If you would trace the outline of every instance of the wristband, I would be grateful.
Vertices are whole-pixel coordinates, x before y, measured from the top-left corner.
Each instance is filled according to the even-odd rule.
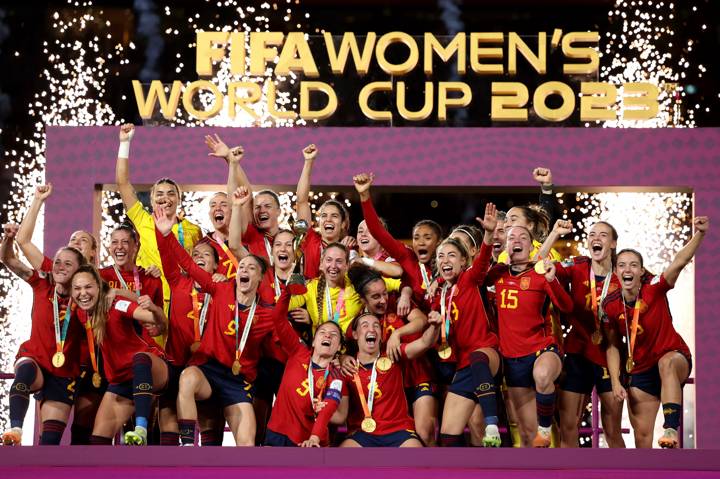
[[[118,158],[129,158],[130,141],[121,141],[119,147],[118,154]]]
[[[364,257],[360,259],[361,262],[367,266],[372,268],[374,266],[375,260],[371,258],[365,257]]]
[[[552,183],[548,185],[542,184],[541,187],[541,192],[545,194],[552,194],[554,185]]]

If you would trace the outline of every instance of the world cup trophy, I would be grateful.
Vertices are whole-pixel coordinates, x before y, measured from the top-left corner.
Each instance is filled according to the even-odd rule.
[[[295,264],[292,273],[287,284],[305,285],[304,272],[304,258],[302,248],[302,244],[309,227],[308,221],[302,220],[290,221],[290,225],[295,235],[293,243],[295,258]]]

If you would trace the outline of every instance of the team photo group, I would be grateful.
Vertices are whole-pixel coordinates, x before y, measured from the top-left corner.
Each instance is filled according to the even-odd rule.
[[[682,390],[694,367],[689,347],[675,329],[667,295],[709,231],[709,217],[693,217],[691,238],[662,271],[646,271],[642,255],[654,245],[638,244],[632,249],[617,249],[618,233],[611,223],[597,219],[585,232],[587,256],[565,256],[554,247],[560,239],[576,231],[577,225],[559,217],[551,170],[540,166],[528,172],[541,186],[538,202],[501,211],[491,202],[475,214],[475,222],[444,228],[437,218],[418,218],[411,231],[396,231],[373,206],[373,181],[382,171],[362,172],[348,179],[364,217],[351,220],[346,204],[333,198],[311,208],[312,170],[323,161],[321,143],[296,152],[304,161],[290,220],[282,225],[279,192],[255,188],[243,169],[243,146],[226,145],[217,134],[204,139],[210,155],[227,161],[227,188],[210,196],[207,214],[214,230],[206,232],[182,214],[182,187],[169,177],[158,179],[149,191],[150,209],[143,206],[131,182],[133,124],[120,126],[115,179],[127,219],[114,226],[108,242],[109,264],[99,264],[100,242],[92,232],[75,231],[59,251],[43,251],[33,244],[33,232],[44,204],[53,201],[51,184],[40,185],[21,224],[3,224],[0,260],[18,279],[32,286],[32,332],[17,352],[9,398],[10,428],[1,435],[4,446],[20,445],[32,395],[39,402],[39,444],[58,445],[68,428],[72,444],[115,445],[221,446],[227,429],[238,446],[338,447],[579,447],[581,421],[592,390],[599,396],[601,427],[608,447],[625,448],[621,423],[625,404],[636,448],[678,448],[681,442]],[[662,435],[654,434],[659,410],[664,418]]]

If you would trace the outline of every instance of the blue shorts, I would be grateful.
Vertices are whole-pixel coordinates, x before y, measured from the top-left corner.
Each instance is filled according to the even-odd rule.
[[[97,394],[101,396],[104,394],[108,386],[107,379],[101,375],[101,382],[99,387],[95,387],[92,381],[93,373],[92,368],[85,367],[81,367],[81,372],[77,382],[77,395],[80,396],[91,394]]]
[[[299,447],[295,443],[291,441],[288,437],[282,434],[273,431],[268,428],[265,433],[265,439],[264,444],[265,446],[280,447]]]
[[[436,391],[432,384],[427,382],[424,382],[412,387],[405,388],[406,401],[407,400],[409,404],[412,404],[420,398],[424,396],[436,396]]]
[[[285,365],[281,362],[273,358],[263,357],[258,361],[258,371],[256,379],[253,385],[255,390],[255,398],[262,399],[272,403],[273,396],[277,394],[284,373]]]
[[[661,388],[661,382],[658,365],[657,364],[645,371],[638,373],[630,374],[628,387],[635,387],[647,393],[660,398]],[[685,356],[689,364],[688,378],[692,370],[692,359]],[[684,381],[680,386],[684,386]]]
[[[76,380],[73,378],[58,377],[46,370],[39,368],[43,378],[43,387],[33,395],[37,401],[55,401],[70,405],[73,405],[76,385]]]
[[[243,375],[233,375],[231,369],[211,359],[207,362],[199,366],[199,368],[205,376],[211,387],[213,395],[219,400],[223,408],[232,405],[242,403],[252,403],[254,394],[253,385],[245,380]]]
[[[595,386],[598,394],[608,393],[612,391],[612,386],[610,377],[607,368],[598,365],[592,362],[580,354],[572,354],[568,353],[565,357],[563,367],[565,373],[560,383],[560,389],[570,392],[581,394],[590,394]]]
[[[436,374],[437,374],[438,384],[443,385],[447,385],[451,383],[456,370],[457,364],[456,362],[442,362],[438,356],[436,350],[433,353],[429,355],[430,361]]]
[[[535,388],[533,373],[534,363],[540,355],[546,352],[552,352],[556,354],[560,357],[558,347],[553,344],[537,352],[524,356],[516,358],[503,358],[504,370],[507,387],[516,387]]]
[[[159,402],[161,409],[170,408],[176,409],[177,398],[179,390],[179,382],[180,376],[185,367],[183,366],[177,366],[171,363],[168,363],[168,378],[165,390],[160,397]]]
[[[471,400],[477,403],[478,399],[476,392],[476,387],[470,366],[461,369],[456,372],[450,385],[447,391]]]
[[[131,380],[120,383],[110,383],[107,388],[107,392],[109,392],[128,399],[133,400],[133,384]]]
[[[356,441],[361,447],[398,447],[410,439],[416,439],[422,443],[422,442],[415,432],[411,430],[402,430],[383,435],[375,435],[367,433],[361,430],[357,430],[346,438]]]

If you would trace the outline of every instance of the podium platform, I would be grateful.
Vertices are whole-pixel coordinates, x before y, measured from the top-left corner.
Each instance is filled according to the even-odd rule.
[[[506,479],[526,479],[542,477],[564,478],[611,478],[656,479],[661,476],[680,479],[720,477],[720,450],[654,450],[562,449],[532,450],[463,448],[453,449],[434,448],[430,449],[336,449],[250,448],[213,447],[208,448],[154,447],[141,448],[98,446],[0,447],[0,477],[13,478],[25,477],[30,478],[76,479],[89,478],[112,479],[187,479],[212,478],[313,479],[331,477],[342,479],[388,478],[399,479],[443,479],[492,477]]]

